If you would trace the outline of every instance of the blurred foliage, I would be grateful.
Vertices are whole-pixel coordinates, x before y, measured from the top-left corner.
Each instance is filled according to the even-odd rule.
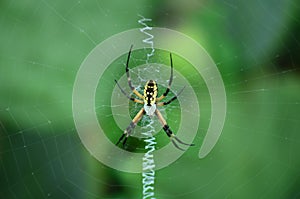
[[[139,14],[152,19],[151,25],[178,30],[190,36],[204,46],[216,63],[224,80],[228,99],[228,107],[227,118],[222,136],[213,151],[204,159],[198,159],[198,151],[209,122],[209,109],[208,94],[197,93],[203,115],[199,132],[195,142],[197,146],[189,149],[178,161],[156,173],[155,195],[160,198],[299,198],[300,179],[299,175],[300,161],[298,153],[300,149],[299,120],[300,105],[299,58],[300,8],[296,0],[250,1],[201,1],[197,0],[131,1],[66,1],[32,0],[16,1],[2,0],[0,4],[0,138],[0,198],[142,198],[141,175],[120,172],[104,166],[92,157],[81,143],[73,123],[72,112],[72,89],[76,74],[82,61],[97,44],[114,34],[133,28],[139,28]],[[113,77],[117,79],[124,73],[112,65],[113,72],[106,77],[112,82],[105,80],[99,87],[109,93],[114,86]],[[111,116],[106,121],[114,133],[109,139],[115,139],[123,132],[114,125]],[[162,140],[166,137],[162,133],[156,137]],[[193,79],[191,83],[196,84],[200,79]],[[106,99],[99,99],[98,103],[109,99],[109,94]],[[170,121],[170,126],[176,126],[175,122]],[[205,88],[194,88],[199,92]]]

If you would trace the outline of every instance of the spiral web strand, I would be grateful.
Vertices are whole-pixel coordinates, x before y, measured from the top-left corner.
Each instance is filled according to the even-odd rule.
[[[153,155],[154,150],[155,152],[155,146],[156,144],[155,137],[152,136],[153,133],[155,133],[155,130],[152,124],[153,124],[153,120],[152,119],[148,125],[141,128],[142,130],[142,134],[146,137],[145,142],[146,143],[145,148],[147,152],[145,154],[142,161],[143,161],[142,166],[143,170],[142,173],[143,195],[143,199],[149,198],[154,199],[155,199],[154,194],[155,171],[155,165]],[[138,23],[142,25],[144,27],[139,29],[141,32],[148,36],[147,38],[142,41],[151,47],[151,53],[147,53],[147,57],[146,62],[148,65],[149,58],[154,55],[155,49],[154,51],[153,41],[153,37],[155,37],[146,31],[152,30],[152,27],[150,27],[145,23],[153,20],[144,17],[140,15],[141,19],[138,20]]]
[[[140,27],[140,31],[148,36],[149,37],[145,39],[142,41],[148,45],[150,45],[151,49],[151,53],[147,53],[147,57],[146,62],[148,65],[149,58],[154,55],[154,51],[155,52],[153,40],[154,36],[146,31],[151,30],[152,30],[152,27],[150,27],[144,22],[148,22],[153,20],[151,19],[149,19],[144,17],[140,15],[138,15],[142,18],[139,20],[138,19],[138,23],[142,25],[143,26],[145,27],[141,28]]]

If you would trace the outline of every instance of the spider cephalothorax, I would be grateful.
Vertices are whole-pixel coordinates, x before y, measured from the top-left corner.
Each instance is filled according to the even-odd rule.
[[[151,116],[156,115],[162,125],[164,130],[177,149],[183,150],[175,141],[175,140],[180,143],[184,145],[191,146],[194,144],[188,144],[182,141],[178,138],[175,135],[171,130],[160,112],[157,108],[157,106],[163,106],[168,104],[175,100],[179,94],[183,91],[184,87],[172,98],[166,102],[159,102],[166,97],[170,90],[173,78],[173,67],[172,56],[170,53],[171,69],[171,74],[167,89],[160,97],[157,97],[158,91],[157,83],[153,80],[148,80],[144,88],[144,95],[141,95],[132,85],[128,67],[131,53],[133,45],[129,51],[125,69],[129,86],[133,92],[139,99],[134,98],[127,94],[121,87],[115,79],[115,81],[123,94],[128,98],[133,101],[137,103],[144,104],[144,106],[137,114],[129,125],[125,130],[123,134],[118,141],[117,144],[124,139],[123,144],[124,147],[128,137],[130,136],[132,131],[135,127],[144,114]]]

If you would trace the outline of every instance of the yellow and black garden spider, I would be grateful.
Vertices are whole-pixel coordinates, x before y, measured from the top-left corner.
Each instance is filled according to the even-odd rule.
[[[179,142],[181,144],[189,146],[193,146],[195,144],[188,144],[182,141],[173,134],[166,121],[163,117],[161,113],[157,108],[157,106],[162,106],[170,104],[173,101],[177,99],[178,95],[180,95],[184,88],[184,87],[172,98],[166,102],[161,102],[161,100],[165,98],[169,93],[173,78],[173,69],[172,54],[170,53],[171,70],[171,74],[167,89],[160,97],[157,97],[158,91],[157,83],[153,80],[148,80],[144,88],[144,95],[140,94],[132,85],[128,67],[131,53],[133,45],[131,45],[128,55],[126,65],[126,69],[125,67],[129,87],[132,91],[139,99],[133,98],[123,90],[116,80],[115,81],[118,86],[123,94],[129,99],[137,103],[144,104],[144,106],[137,114],[133,119],[129,125],[124,131],[123,135],[120,138],[116,144],[117,146],[124,138],[123,144],[123,148],[129,136],[130,136],[132,131],[143,116],[145,114],[149,116],[153,116],[155,114],[158,118],[163,127],[163,129],[166,133],[175,147],[181,150],[185,150],[178,146],[178,145],[175,141]]]

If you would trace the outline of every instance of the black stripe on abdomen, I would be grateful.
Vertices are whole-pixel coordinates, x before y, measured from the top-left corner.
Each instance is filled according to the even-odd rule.
[[[151,98],[153,98],[154,93],[154,89],[153,88],[149,88],[149,86],[146,90],[147,104],[149,107],[151,104],[151,100],[152,102]],[[150,94],[147,94],[148,93]]]

